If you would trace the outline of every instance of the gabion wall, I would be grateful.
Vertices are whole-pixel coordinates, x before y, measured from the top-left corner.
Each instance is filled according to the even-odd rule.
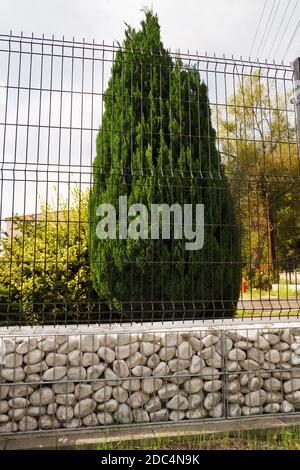
[[[194,329],[190,331],[167,331],[157,332],[92,334],[9,336],[0,337],[0,433],[21,432],[40,430],[53,430],[61,428],[98,427],[142,423],[231,418],[270,414],[300,412],[300,328],[278,329]]]

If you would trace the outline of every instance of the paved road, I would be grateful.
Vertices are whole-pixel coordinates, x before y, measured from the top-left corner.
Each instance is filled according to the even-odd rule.
[[[244,310],[248,312],[251,311],[275,311],[275,312],[296,310],[300,312],[300,298],[297,299],[296,297],[287,299],[281,299],[269,297],[267,298],[257,299],[253,300],[245,299],[239,301],[238,306],[238,310]]]

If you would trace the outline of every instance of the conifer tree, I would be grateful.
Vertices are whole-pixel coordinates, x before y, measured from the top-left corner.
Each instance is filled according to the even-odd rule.
[[[96,145],[96,155],[93,167],[93,184],[90,195],[90,228],[89,247],[92,283],[101,301],[106,302],[112,310],[123,314],[143,308],[143,318],[152,317],[159,319],[169,311],[173,317],[220,317],[233,315],[239,294],[241,280],[239,234],[228,184],[216,145],[216,134],[212,126],[207,88],[196,67],[184,65],[179,58],[174,58],[163,46],[160,35],[160,28],[157,16],[150,11],[146,11],[139,31],[127,26],[123,46],[118,49],[104,98],[104,111]],[[194,251],[185,250],[185,239],[155,240],[147,239],[119,239],[119,224],[116,239],[100,240],[95,232],[99,217],[95,214],[100,204],[109,203],[117,207],[120,194],[128,197],[128,206],[140,202],[150,209],[151,204],[204,204],[205,216],[204,246],[202,250]]]

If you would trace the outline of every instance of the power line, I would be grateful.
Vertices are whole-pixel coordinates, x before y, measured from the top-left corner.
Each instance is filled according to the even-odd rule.
[[[276,57],[281,46],[283,42],[283,40],[286,34],[295,11],[298,4],[298,0],[295,0],[295,4],[293,9],[291,13],[287,24],[285,28],[281,38],[278,44],[278,46],[275,52],[274,57]]]
[[[277,0],[274,0],[271,8],[267,23],[265,28],[264,33],[260,42],[259,46],[257,50],[257,58],[258,56],[259,58],[261,49],[264,44],[264,42],[266,35],[269,30],[269,26],[271,21],[272,16],[273,16],[275,5],[277,4]]]
[[[300,20],[299,20],[296,27],[294,32],[288,45],[283,58],[283,62],[286,58],[286,56],[294,40],[298,30],[300,26]]]
[[[274,22],[276,18],[277,14],[280,4],[280,0],[278,0],[277,6],[272,20],[266,37],[262,48],[261,51],[261,56],[262,56],[266,46],[267,46],[268,40],[270,36]]]
[[[261,25],[262,21],[265,11],[268,1],[269,0],[265,0],[265,1],[258,25],[256,31],[252,44],[250,51],[249,57],[250,56],[251,56],[253,51],[254,45],[255,45],[259,30],[259,29]]]
[[[277,38],[283,24],[288,10],[291,4],[292,0],[289,0],[283,15],[279,26],[275,34],[273,42],[269,52],[268,57],[271,58],[271,55]]]

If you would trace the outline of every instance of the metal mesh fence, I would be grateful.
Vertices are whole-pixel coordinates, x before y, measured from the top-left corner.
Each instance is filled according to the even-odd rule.
[[[120,46],[32,37],[0,35],[0,135],[1,157],[0,202],[1,243],[0,260],[0,320],[2,325],[24,324],[163,321],[243,317],[299,317],[300,248],[300,211],[299,160],[293,92],[293,69],[289,66],[171,52],[126,50]],[[95,236],[100,218],[90,201],[96,194],[98,203],[119,203],[119,195],[126,196],[128,205],[142,203],[146,209],[149,225],[142,231],[140,221],[138,238],[121,238],[120,213],[117,217],[116,238],[97,241]],[[160,237],[151,240],[150,204],[204,206],[203,242],[200,249],[187,249],[186,243],[197,243],[197,225],[184,219],[178,226],[172,212]],[[181,238],[175,230],[181,228]]]

